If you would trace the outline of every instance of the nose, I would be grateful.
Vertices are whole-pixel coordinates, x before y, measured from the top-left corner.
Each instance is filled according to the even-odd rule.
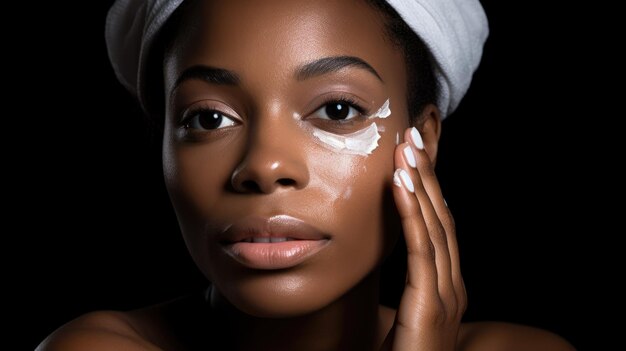
[[[282,188],[302,189],[308,184],[309,174],[305,159],[306,154],[304,150],[298,147],[298,137],[299,133],[284,126],[276,126],[281,121],[273,121],[263,126],[257,124],[252,127],[249,135],[245,155],[234,171],[231,178],[231,185],[237,192],[244,193],[270,194]]]

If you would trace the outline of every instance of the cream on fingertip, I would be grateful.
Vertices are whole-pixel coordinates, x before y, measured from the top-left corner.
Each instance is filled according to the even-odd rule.
[[[404,186],[409,192],[414,193],[415,189],[414,188],[413,182],[411,180],[409,175],[405,170],[401,169],[396,169],[393,178],[394,185],[400,187]]]
[[[421,136],[418,130],[414,127],[412,127],[410,133],[411,138],[413,143],[415,147],[421,150],[425,149],[424,148],[424,144]]]
[[[399,172],[403,170],[400,169],[396,169],[393,176],[393,181],[394,185],[401,188],[402,187],[402,183],[399,174]]]

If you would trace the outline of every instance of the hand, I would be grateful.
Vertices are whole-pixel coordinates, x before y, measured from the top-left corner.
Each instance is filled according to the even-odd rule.
[[[406,351],[410,350],[431,351],[446,351],[455,350],[460,321],[466,307],[466,293],[460,270],[458,249],[453,218],[444,200],[428,154],[423,149],[423,143],[417,129],[411,128],[406,131],[404,140],[411,140],[396,146],[394,158],[395,168],[393,194],[400,216],[407,247],[407,277],[405,287],[394,323],[383,345],[382,350]]]

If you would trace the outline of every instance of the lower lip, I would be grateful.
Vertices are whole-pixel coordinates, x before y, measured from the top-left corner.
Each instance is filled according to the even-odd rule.
[[[284,269],[296,266],[313,256],[326,246],[328,240],[297,240],[273,243],[261,243],[239,242],[224,246],[225,251],[232,257],[240,263],[250,268],[269,270]]]

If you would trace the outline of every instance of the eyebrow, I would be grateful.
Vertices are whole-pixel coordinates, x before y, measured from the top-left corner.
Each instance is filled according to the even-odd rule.
[[[239,85],[241,81],[240,77],[235,72],[225,69],[201,65],[197,65],[186,69],[183,72],[176,81],[172,89],[172,93],[181,84],[185,81],[195,79],[204,81],[208,83],[220,85]]]
[[[338,71],[347,67],[355,67],[363,69],[371,73],[382,82],[384,82],[375,69],[365,61],[357,57],[349,56],[336,56],[334,57],[325,57],[303,65],[296,70],[295,75],[296,79],[301,81],[329,73]],[[241,84],[241,79],[237,73],[226,69],[202,65],[195,65],[184,70],[182,74],[177,79],[171,91],[173,93],[179,85],[188,80],[201,80],[211,84],[235,86]]]
[[[379,74],[372,66],[362,59],[352,56],[335,56],[333,57],[325,57],[306,64],[297,69],[295,74],[296,80],[304,80],[329,73],[338,71],[347,67],[354,67],[363,69],[371,73],[382,82],[383,81]]]

